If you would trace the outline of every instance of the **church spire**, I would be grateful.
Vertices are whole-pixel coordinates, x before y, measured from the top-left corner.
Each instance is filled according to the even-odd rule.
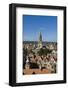
[[[39,40],[41,43],[42,41],[42,35],[40,31]]]
[[[42,35],[40,31],[39,34],[39,39],[38,44],[38,48],[42,48]]]

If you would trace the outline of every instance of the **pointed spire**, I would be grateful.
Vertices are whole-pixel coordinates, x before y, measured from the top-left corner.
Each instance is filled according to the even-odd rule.
[[[39,36],[38,47],[41,48],[42,48],[42,36],[41,32],[39,32]]]
[[[42,41],[42,35],[40,31],[39,40],[41,43]]]

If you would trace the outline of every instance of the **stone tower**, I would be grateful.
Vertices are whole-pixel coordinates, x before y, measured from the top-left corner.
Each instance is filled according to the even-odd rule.
[[[42,48],[42,35],[40,31],[39,36],[38,47],[38,48]]]

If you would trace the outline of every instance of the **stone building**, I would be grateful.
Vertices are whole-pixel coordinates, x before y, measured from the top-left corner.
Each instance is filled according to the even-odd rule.
[[[43,44],[42,46],[42,35],[40,31],[39,36],[38,47],[38,48],[42,48]]]

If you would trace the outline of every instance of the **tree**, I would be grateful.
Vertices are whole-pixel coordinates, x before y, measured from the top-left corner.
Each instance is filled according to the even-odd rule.
[[[51,50],[44,48],[46,49],[41,48],[38,52],[39,56],[46,55],[52,52]]]

